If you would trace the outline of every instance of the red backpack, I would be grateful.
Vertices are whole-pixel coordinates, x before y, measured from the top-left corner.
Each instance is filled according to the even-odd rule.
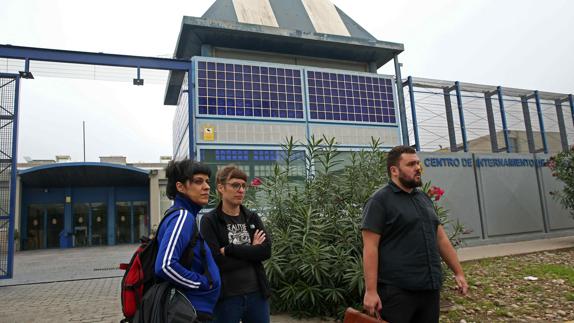
[[[122,310],[125,318],[120,322],[131,322],[142,301],[142,297],[149,288],[156,283],[155,274],[155,264],[159,246],[159,242],[156,235],[152,238],[144,237],[139,238],[141,243],[130,260],[129,264],[123,263],[120,264],[120,269],[125,270],[121,283],[121,296]],[[187,268],[191,268],[193,257],[193,248],[197,242],[198,234],[197,222],[192,235],[192,239],[183,254],[180,263]],[[166,217],[166,215],[176,211],[185,209],[168,209],[165,213],[158,227],[158,231]]]

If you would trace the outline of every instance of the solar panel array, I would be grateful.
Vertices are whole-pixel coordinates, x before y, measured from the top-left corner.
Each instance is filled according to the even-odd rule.
[[[392,85],[391,80],[385,78],[316,71],[307,71],[307,75],[309,94],[309,107],[311,120],[348,121],[376,123],[396,123],[396,117],[394,107]]]
[[[198,105],[199,115],[253,117],[299,119],[304,119],[302,80],[301,71],[296,69],[216,62],[209,62],[199,61],[197,67]]]
[[[393,86],[391,79],[375,75],[346,73],[331,71],[273,66],[265,66],[229,61],[209,61],[198,60],[196,75],[198,111],[199,115],[215,116],[304,120],[307,104],[310,121],[336,121],[358,123],[387,124],[397,124],[397,119],[394,103]],[[307,87],[307,100],[304,94],[304,83]]]

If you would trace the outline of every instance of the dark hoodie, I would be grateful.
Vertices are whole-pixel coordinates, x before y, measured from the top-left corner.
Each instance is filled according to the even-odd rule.
[[[252,266],[256,274],[260,292],[266,297],[269,297],[271,293],[268,281],[263,266],[262,261],[269,259],[271,255],[271,238],[269,232],[267,232],[261,220],[257,214],[241,206],[241,213],[245,215],[247,230],[252,242],[256,230],[261,230],[265,232],[266,239],[261,245],[235,245],[229,243],[228,233],[221,202],[218,207],[203,216],[201,220],[200,231],[202,236],[208,244],[220,271],[222,283],[221,298],[225,298],[230,296],[229,291],[231,284],[242,284],[242,280],[233,279],[230,273],[244,267]],[[225,256],[220,253],[220,247],[225,247]]]

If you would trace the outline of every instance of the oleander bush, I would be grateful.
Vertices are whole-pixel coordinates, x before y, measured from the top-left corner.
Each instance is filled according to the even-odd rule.
[[[550,158],[546,164],[552,172],[552,175],[565,184],[562,190],[550,193],[562,204],[564,208],[568,209],[573,217],[574,219],[574,146],[572,146],[570,150],[562,152]]]
[[[388,182],[386,166],[386,153],[382,150],[380,141],[372,140],[370,147],[362,151],[344,155],[336,147],[335,138],[311,138],[305,145],[296,144],[291,137],[283,146],[283,161],[276,164],[272,175],[259,179],[250,195],[250,200],[263,216],[273,239],[272,258],[264,264],[273,292],[271,303],[273,312],[286,312],[298,317],[341,317],[345,308],[349,306],[360,308],[362,303],[364,284],[362,268],[362,242],[360,229],[363,205],[374,192]],[[292,173],[296,163],[303,164],[300,158],[305,158],[305,175],[296,180]],[[447,220],[447,210],[439,209],[442,220]],[[425,192],[429,193],[430,186],[426,185]],[[304,157],[299,153],[301,149],[305,151]],[[433,191],[433,198],[440,191]]]

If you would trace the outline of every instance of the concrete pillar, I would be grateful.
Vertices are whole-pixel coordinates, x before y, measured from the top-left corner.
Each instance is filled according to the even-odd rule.
[[[73,221],[72,216],[73,218],[72,205],[72,188],[68,186],[65,188],[64,201],[64,232],[65,238],[62,240],[60,240],[60,248],[69,248],[73,247]]]
[[[107,209],[108,216],[107,229],[107,239],[108,245],[116,245],[116,223],[115,192],[115,188],[113,187],[108,188]]]
[[[150,227],[150,231],[153,227],[158,225],[161,218],[161,194],[159,184],[159,170],[151,170],[149,177],[150,178],[149,183],[149,205]]]

